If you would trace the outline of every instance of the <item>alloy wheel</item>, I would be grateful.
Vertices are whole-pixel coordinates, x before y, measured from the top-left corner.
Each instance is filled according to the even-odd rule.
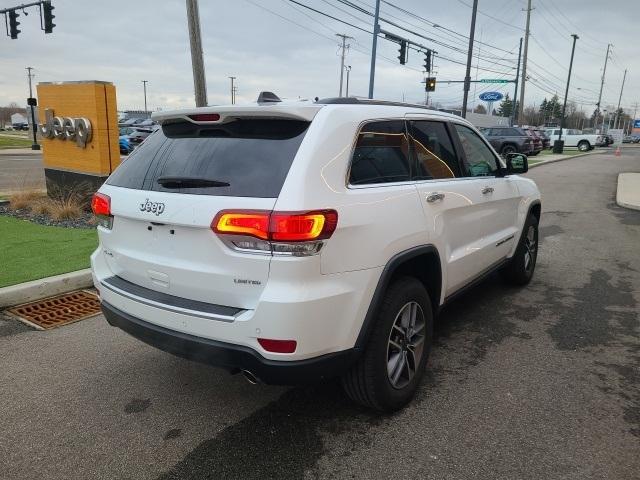
[[[402,389],[413,379],[423,354],[425,338],[425,318],[421,306],[416,302],[412,301],[405,304],[399,311],[395,319],[389,336],[387,352],[387,371],[389,380],[392,386],[397,389]]]
[[[527,231],[524,243],[525,247],[524,260],[524,267],[527,272],[531,271],[535,263],[536,256],[537,250],[537,240],[536,229],[534,225],[530,225]]]

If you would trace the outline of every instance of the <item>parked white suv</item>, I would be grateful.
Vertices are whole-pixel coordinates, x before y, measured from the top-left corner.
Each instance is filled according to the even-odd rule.
[[[444,303],[497,268],[511,284],[528,284],[536,264],[540,195],[534,181],[515,175],[527,171],[526,155],[510,154],[505,163],[470,123],[459,117],[411,105],[349,99],[333,99],[285,104],[272,95],[261,95],[261,103],[153,113],[162,126],[119,166],[95,195],[91,206],[99,219],[100,245],[91,258],[94,281],[108,322],[151,345],[186,358],[245,373],[248,378],[274,384],[294,384],[339,376],[352,400],[386,412],[400,408],[411,399],[422,377],[432,343],[434,318]]]

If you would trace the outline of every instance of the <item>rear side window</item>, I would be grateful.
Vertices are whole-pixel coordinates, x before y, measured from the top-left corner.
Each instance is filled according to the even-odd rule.
[[[196,125],[190,122],[182,122],[166,125],[148,137],[143,144],[120,165],[106,182],[111,185],[127,188],[155,191],[210,195],[273,198],[278,196],[291,165],[308,128],[310,122],[291,120],[278,120],[242,119],[214,126]],[[214,180],[223,186],[166,188],[158,183],[160,177],[169,177]]]
[[[411,121],[411,133],[412,143],[416,160],[416,165],[414,175],[414,179],[420,180],[453,178],[460,176],[457,162],[457,158],[450,138],[444,123],[435,121]]]
[[[362,127],[359,133],[351,164],[349,182],[353,185],[373,184],[406,181],[410,180],[409,153],[409,143],[403,120],[385,121],[368,123]]]

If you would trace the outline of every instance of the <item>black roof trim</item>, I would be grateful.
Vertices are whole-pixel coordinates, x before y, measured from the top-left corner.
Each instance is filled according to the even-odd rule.
[[[398,106],[416,108],[424,109],[432,111],[437,111],[435,108],[424,105],[380,100],[370,99],[364,99],[353,97],[330,97],[316,100],[315,104],[327,104],[325,105],[336,104],[361,105],[373,105],[394,106]]]

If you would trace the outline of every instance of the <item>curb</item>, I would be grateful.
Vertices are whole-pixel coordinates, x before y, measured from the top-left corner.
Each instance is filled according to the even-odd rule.
[[[5,287],[0,288],[0,309],[41,299],[93,286],[91,269],[87,269],[81,270]]]
[[[631,184],[635,183],[640,187],[640,173],[620,173],[618,176],[617,185],[616,202],[619,206],[635,210],[640,210],[640,194],[637,187],[636,188]]]
[[[547,164],[549,164],[567,160],[581,157],[591,155],[598,153],[604,153],[602,152],[588,152],[586,153],[585,153],[569,156],[565,158],[561,158],[542,161],[529,166],[529,170],[533,168]]]

